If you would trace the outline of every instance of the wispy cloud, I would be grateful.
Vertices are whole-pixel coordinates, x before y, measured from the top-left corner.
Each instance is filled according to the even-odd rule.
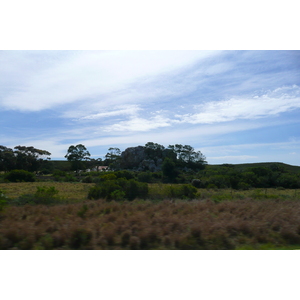
[[[298,138],[299,110],[300,106],[299,67],[300,52],[280,51],[39,51],[1,51],[0,56],[0,138],[5,145],[14,146],[18,144],[31,145],[49,150],[56,157],[63,158],[66,150],[70,144],[82,143],[91,148],[93,155],[103,154],[111,146],[123,148],[153,141],[167,146],[174,143],[189,144],[201,151],[207,156],[209,162],[220,162],[224,160],[241,161],[245,159],[262,160],[263,156],[259,149],[263,149],[267,154],[269,146],[279,155],[288,155],[295,160],[299,149],[293,144],[285,142],[292,136]],[[283,145],[271,144],[282,140]],[[265,147],[261,142],[266,141]],[[239,147],[234,144],[245,145]]]
[[[83,117],[79,118],[79,122],[81,120],[92,120],[106,118],[110,117],[114,117],[124,115],[136,115],[137,113],[140,109],[137,105],[130,105],[126,107],[120,107],[119,109],[102,112],[94,114],[87,115]]]
[[[31,65],[30,62],[26,69],[19,69],[17,64],[12,61],[12,66],[8,75],[11,79],[15,74],[21,75],[21,79],[12,90],[6,92],[0,102],[4,108],[11,109],[15,109],[25,111],[37,111],[65,104],[76,102],[85,99],[93,99],[96,97],[102,97],[109,93],[123,89],[137,80],[147,80],[152,77],[162,74],[166,74],[183,68],[187,68],[197,62],[213,55],[218,55],[218,52],[204,51],[92,51],[76,52],[71,51],[68,56],[63,59],[56,62],[51,61],[44,65],[40,65],[40,68],[34,72],[28,71]],[[20,55],[26,55],[22,51]],[[9,55],[7,59],[12,59]],[[1,55],[5,56],[6,52]]]
[[[148,119],[140,118],[136,117],[131,119],[127,121],[123,121],[117,124],[114,124],[110,126],[105,127],[104,130],[105,132],[118,131],[129,131],[133,132],[142,131],[148,131],[159,128],[171,126],[171,124],[170,120],[158,115]]]
[[[182,115],[176,115],[182,123],[201,124],[210,124],[218,122],[226,122],[238,119],[254,119],[277,115],[294,109],[300,108],[300,86],[294,85],[291,87],[284,87],[278,88],[261,96],[254,96],[250,98],[246,98],[242,97],[238,98],[233,98],[226,100],[208,102],[200,105],[194,106],[194,111],[201,111],[198,113],[194,113]]]

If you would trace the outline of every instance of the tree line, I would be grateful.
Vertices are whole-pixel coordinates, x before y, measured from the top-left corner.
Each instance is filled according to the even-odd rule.
[[[32,172],[37,172],[46,162],[50,160],[51,153],[45,150],[37,149],[31,146],[30,147],[22,146],[17,146],[12,149],[5,146],[0,145],[0,171],[7,172],[17,169]]]
[[[112,172],[122,172],[122,177],[127,177],[143,182],[151,183],[160,182],[179,183],[183,184],[192,182],[197,188],[227,188],[240,189],[276,187],[289,188],[300,188],[300,171],[293,172],[281,164],[274,163],[267,166],[244,167],[238,170],[234,165],[226,164],[218,166],[208,166],[204,155],[199,151],[195,151],[192,146],[177,144],[166,147],[157,143],[149,142],[143,146],[130,147],[122,151],[118,148],[114,147],[109,148],[104,158],[91,159],[91,154],[83,144],[71,145],[68,149],[65,157],[68,162],[64,161],[50,161],[51,153],[45,150],[37,149],[31,146],[17,146],[12,149],[5,146],[0,146],[0,172],[6,173],[21,170],[35,173],[40,171],[45,174],[50,174],[57,180],[72,181],[97,182],[99,173],[85,173],[86,169],[92,169],[97,166],[109,166]],[[9,180],[30,181],[34,179],[27,174],[22,174],[20,172],[5,178]],[[80,177],[79,170],[83,170]],[[76,172],[67,174],[68,171]]]
[[[204,169],[206,164],[207,164],[205,156],[200,151],[196,151],[192,146],[178,144],[170,145],[166,148],[158,143],[148,142],[144,146],[130,147],[122,152],[119,148],[113,147],[109,148],[104,160],[99,159],[95,160],[90,158],[91,155],[84,145],[80,144],[75,146],[74,145],[70,146],[66,155],[67,160],[71,162],[74,171],[88,167],[92,167],[100,163],[103,165],[108,166],[115,170],[120,170],[125,169],[141,171],[151,171],[151,169],[160,170],[165,169],[167,173],[173,173],[172,177],[177,175],[175,169],[183,169],[200,170]]]

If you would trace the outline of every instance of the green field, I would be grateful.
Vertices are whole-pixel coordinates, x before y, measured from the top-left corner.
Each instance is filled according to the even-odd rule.
[[[76,183],[64,182],[21,182],[19,183],[0,183],[0,190],[4,191],[5,195],[9,198],[16,198],[24,194],[32,194],[36,191],[37,187],[49,187],[53,186],[59,191],[59,195],[63,198],[75,201],[81,201],[87,198],[87,194],[90,187],[95,184],[84,183],[74,182]]]

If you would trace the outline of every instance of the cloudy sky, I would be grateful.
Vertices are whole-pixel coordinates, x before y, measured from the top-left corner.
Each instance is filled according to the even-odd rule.
[[[52,159],[63,159],[70,145],[84,144],[94,158],[103,157],[110,147],[119,147],[122,151],[131,146],[143,145],[148,142],[154,142],[167,146],[171,144],[187,144],[202,152],[210,164],[264,162],[282,162],[294,165],[300,165],[300,51],[146,51],[18,51],[2,50],[0,54],[0,144],[10,147],[21,145],[32,146],[52,152]]]

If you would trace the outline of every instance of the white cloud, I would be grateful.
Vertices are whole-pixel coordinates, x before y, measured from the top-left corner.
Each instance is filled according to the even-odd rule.
[[[55,61],[52,60],[46,64],[38,67],[34,64],[34,72],[32,72],[31,67],[34,63],[28,63],[20,70],[13,60],[8,54],[7,58],[14,67],[9,73],[14,90],[4,93],[0,103],[7,109],[14,109],[28,111],[37,111],[82,100],[88,101],[96,97],[100,98],[107,94],[121,90],[137,81],[149,80],[151,77],[176,71],[190,66],[199,61],[221,52],[199,51],[79,51],[71,52],[61,60]],[[2,69],[1,74],[6,77],[5,69]],[[13,80],[15,74],[19,80]],[[24,51],[19,54],[24,56]]]
[[[114,110],[101,112],[99,113],[87,115],[83,117],[79,118],[79,120],[92,120],[110,117],[112,117],[124,115],[136,115],[137,113],[140,109],[137,105],[130,105],[128,106],[120,109]]]
[[[127,121],[123,121],[117,124],[113,124],[113,125],[105,127],[104,130],[105,132],[118,131],[128,131],[132,132],[143,131],[147,131],[155,129],[162,127],[166,127],[171,126],[170,121],[170,120],[158,115],[152,118],[148,119],[140,118],[136,117],[131,119]]]
[[[238,119],[254,119],[277,115],[295,109],[300,108],[300,87],[296,85],[289,87],[282,87],[261,96],[233,98],[229,100],[214,101],[205,103],[194,107],[194,111],[200,111],[199,113],[195,113],[182,115],[176,115],[176,117],[180,119],[181,122],[195,124],[210,124],[218,122],[226,122]]]

